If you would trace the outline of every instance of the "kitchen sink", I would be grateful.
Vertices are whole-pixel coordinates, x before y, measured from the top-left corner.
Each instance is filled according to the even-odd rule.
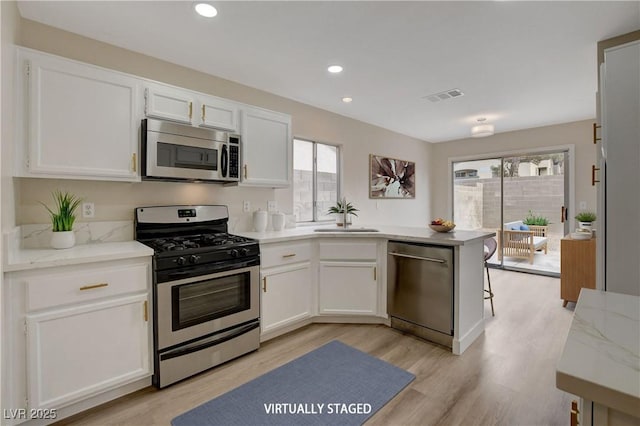
[[[379,230],[370,228],[346,228],[348,229],[340,228],[318,228],[320,229],[315,229],[314,232],[341,232],[345,233],[356,232],[379,232]]]

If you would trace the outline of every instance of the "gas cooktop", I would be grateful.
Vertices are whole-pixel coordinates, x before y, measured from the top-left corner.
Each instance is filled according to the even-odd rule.
[[[211,251],[219,249],[226,249],[230,247],[242,245],[249,243],[254,243],[254,240],[226,233],[211,233],[209,234],[202,234],[181,236],[157,238],[141,241],[155,250],[157,254],[169,252],[179,252],[202,248],[209,249],[206,251]]]

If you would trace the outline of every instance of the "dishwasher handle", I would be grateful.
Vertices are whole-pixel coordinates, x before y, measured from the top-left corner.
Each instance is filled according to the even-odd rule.
[[[407,258],[426,261],[444,264],[447,260],[418,256],[406,254],[394,252],[389,252],[388,254],[392,256]]]

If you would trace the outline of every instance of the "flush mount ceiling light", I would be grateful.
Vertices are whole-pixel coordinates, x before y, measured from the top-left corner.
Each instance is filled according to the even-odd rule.
[[[345,103],[350,103],[354,100],[350,97],[343,97],[342,100]]]
[[[217,14],[217,9],[213,6],[211,4],[205,3],[197,3],[194,7],[196,12],[200,15],[204,17],[211,18],[216,16]]]
[[[494,134],[494,124],[483,123],[486,121],[486,118],[482,117],[477,119],[478,125],[471,127],[471,136],[477,138],[490,136]]]
[[[343,67],[339,65],[332,65],[327,68],[327,70],[331,73],[339,73],[343,71]]]

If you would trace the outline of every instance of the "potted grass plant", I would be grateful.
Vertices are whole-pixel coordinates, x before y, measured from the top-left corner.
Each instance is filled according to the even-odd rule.
[[[350,215],[358,216],[355,212],[359,211],[350,202],[346,202],[346,200],[338,200],[335,205],[330,207],[327,214],[336,214],[336,222],[337,226],[343,226],[343,218],[345,210],[347,214],[347,223],[350,224],[351,222]]]
[[[75,235],[73,230],[73,226],[75,219],[75,212],[80,205],[81,199],[70,193],[57,190],[52,193],[55,204],[55,208],[51,209],[41,201],[41,203],[47,210],[50,216],[52,223],[52,230],[51,247],[57,249],[63,249],[75,246]]]
[[[596,214],[592,212],[586,211],[584,212],[579,212],[575,217],[579,224],[579,228],[588,229],[588,230],[592,230],[592,224],[596,219]]]

